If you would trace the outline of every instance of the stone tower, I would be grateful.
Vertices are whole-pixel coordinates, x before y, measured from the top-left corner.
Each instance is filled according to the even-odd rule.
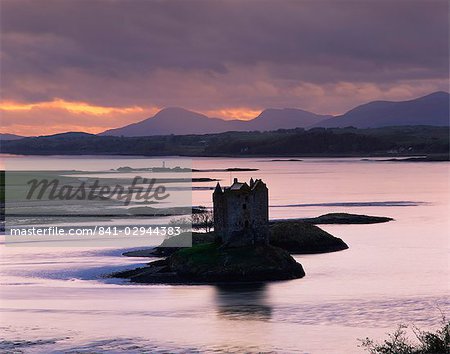
[[[268,190],[266,184],[259,179],[255,180],[251,179],[249,183],[243,182],[239,182],[236,177],[233,184],[229,187],[222,188],[218,182],[213,194],[214,214],[214,227],[216,238],[226,246],[233,246],[235,247],[259,244],[268,244],[269,235],[268,214]]]

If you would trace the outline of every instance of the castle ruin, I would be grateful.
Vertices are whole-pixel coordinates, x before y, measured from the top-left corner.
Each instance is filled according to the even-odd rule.
[[[261,179],[251,180],[248,185],[246,182],[239,182],[236,177],[233,184],[229,187],[222,188],[218,182],[213,194],[214,214],[214,228],[216,237],[223,245],[236,247],[263,244],[268,244],[269,236],[268,213],[268,189],[265,183]]]

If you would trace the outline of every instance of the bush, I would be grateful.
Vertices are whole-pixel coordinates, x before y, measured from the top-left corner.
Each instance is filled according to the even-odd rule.
[[[450,322],[443,318],[443,322],[442,327],[435,332],[423,331],[415,327],[411,328],[417,340],[413,342],[413,341],[409,339],[406,333],[407,325],[400,325],[394,333],[388,334],[388,338],[381,344],[375,342],[371,339],[367,338],[361,341],[360,347],[362,347],[371,354],[450,354]]]

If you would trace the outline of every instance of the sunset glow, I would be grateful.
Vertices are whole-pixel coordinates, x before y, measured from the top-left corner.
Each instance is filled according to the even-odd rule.
[[[205,114],[210,117],[216,117],[226,119],[230,119],[249,120],[254,118],[258,116],[263,110],[257,110],[245,108],[226,108],[224,109],[206,111]]]
[[[448,353],[450,316],[449,286],[450,134],[450,0],[417,1],[259,0],[0,0],[0,285],[0,318],[6,330],[0,334],[0,353],[250,353],[373,354]]]
[[[412,99],[438,91],[448,91],[448,7],[445,1],[434,1],[432,6],[418,2],[408,7],[408,17],[402,3],[390,5],[385,2],[370,1],[358,6],[351,2],[300,2],[290,1],[281,6],[275,1],[263,1],[256,12],[249,2],[190,2],[181,1],[175,6],[169,1],[108,2],[108,7],[101,1],[91,0],[89,6],[83,1],[29,1],[25,7],[21,1],[3,0],[2,5],[2,42],[1,50],[2,70],[0,110],[3,132],[27,135],[39,135],[76,129],[87,132],[99,132],[121,127],[152,117],[160,110],[169,107],[180,107],[212,118],[250,120],[269,108],[295,108],[323,115],[340,115],[357,106],[375,100],[399,101]],[[387,42],[383,28],[389,28],[390,37]],[[397,19],[404,14],[407,19],[400,24]],[[126,19],[126,25],[117,26]]]
[[[51,101],[34,103],[21,103],[10,101],[4,101],[0,102],[0,110],[9,111],[29,111],[36,108],[49,109],[63,109],[73,113],[83,113],[95,115],[104,115],[114,113],[127,113],[144,112],[143,108],[138,106],[124,107],[114,107],[93,105],[86,102],[79,102],[67,101],[63,99],[57,98]]]

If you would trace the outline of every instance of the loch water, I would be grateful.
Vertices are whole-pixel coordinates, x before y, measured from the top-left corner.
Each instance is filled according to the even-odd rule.
[[[149,258],[130,258],[121,256],[123,249],[110,248],[38,247],[9,247],[2,238],[0,249],[0,319],[1,325],[0,352],[22,351],[26,353],[97,352],[131,353],[162,352],[214,352],[345,353],[361,353],[358,338],[369,337],[380,340],[402,323],[409,323],[426,329],[439,327],[442,312],[449,314],[449,263],[450,207],[449,162],[428,163],[365,161],[359,158],[303,158],[299,161],[274,161],[270,158],[194,158],[191,165],[197,169],[208,169],[212,172],[194,172],[193,177],[207,177],[218,179],[226,186],[234,176],[246,181],[251,177],[263,179],[269,186],[271,219],[312,217],[331,212],[342,212],[393,217],[394,222],[366,225],[321,225],[323,229],[345,241],[349,246],[348,250],[326,254],[294,256],[305,268],[306,275],[303,279],[259,284],[225,286],[213,285],[138,285],[112,279],[104,279],[104,275],[119,269],[132,268],[147,263]],[[3,160],[13,164],[18,159],[30,169],[59,169],[69,161],[72,168],[88,171],[104,171],[122,166],[141,168],[154,165],[151,158],[110,156],[63,157],[59,156],[37,157],[3,156]],[[192,195],[193,205],[211,206],[211,189],[216,182],[195,182]],[[237,172],[219,172],[227,168],[255,168],[259,171]],[[176,165],[178,157],[164,157],[168,166]]]

